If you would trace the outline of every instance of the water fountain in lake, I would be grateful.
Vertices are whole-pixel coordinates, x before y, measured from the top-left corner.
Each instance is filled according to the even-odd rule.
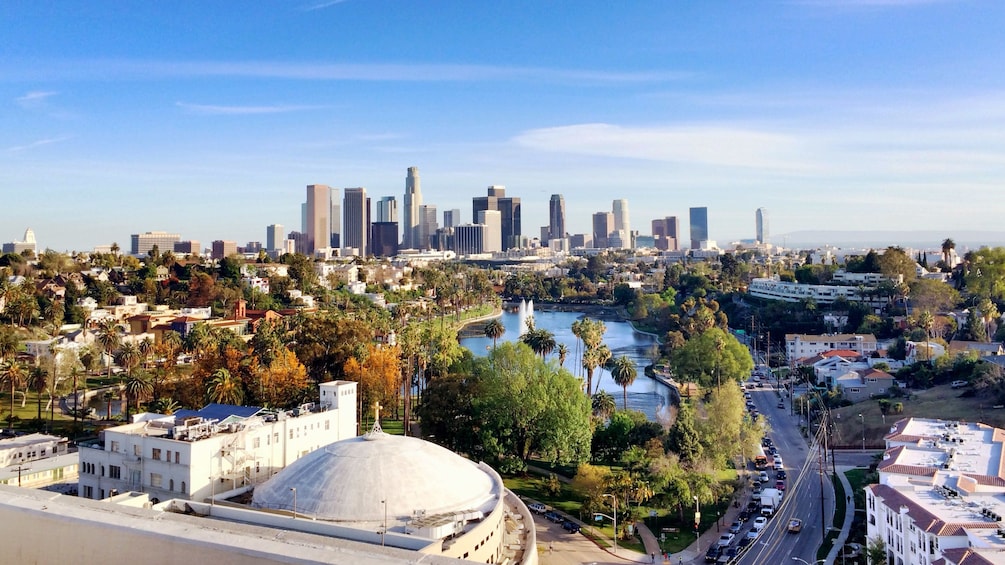
[[[532,299],[528,301],[523,298],[518,309],[519,333],[521,336],[527,332],[527,320],[533,318],[534,314],[534,307]]]

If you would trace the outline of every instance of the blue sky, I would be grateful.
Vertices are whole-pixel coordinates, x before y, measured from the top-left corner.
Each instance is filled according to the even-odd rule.
[[[0,2],[0,241],[16,240],[31,226],[43,247],[83,250],[114,241],[127,248],[130,233],[149,230],[179,231],[185,239],[264,241],[267,223],[297,229],[307,183],[366,187],[373,197],[402,195],[407,166],[420,167],[425,202],[471,215],[471,199],[495,183],[523,199],[523,233],[535,237],[546,220],[550,194],[565,194],[570,232],[588,232],[591,213],[610,209],[613,198],[628,198],[633,226],[645,234],[653,217],[686,216],[689,206],[708,206],[711,237],[722,243],[753,236],[755,208],[768,208],[773,234],[812,229],[854,230],[879,229],[1000,230],[1005,209],[1005,3],[993,1],[887,0],[486,2],[382,0],[235,2],[55,2],[36,0]]]

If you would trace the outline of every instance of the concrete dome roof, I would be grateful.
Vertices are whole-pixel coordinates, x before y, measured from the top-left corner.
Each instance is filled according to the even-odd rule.
[[[259,508],[293,510],[293,488],[297,493],[296,512],[315,519],[339,522],[381,522],[385,516],[383,500],[387,500],[386,515],[391,523],[405,522],[417,511],[433,514],[466,510],[480,510],[494,503],[503,490],[489,473],[470,461],[440,446],[420,439],[402,436],[392,436],[379,432],[336,442],[315,451],[289,465],[253,491],[252,506]]]

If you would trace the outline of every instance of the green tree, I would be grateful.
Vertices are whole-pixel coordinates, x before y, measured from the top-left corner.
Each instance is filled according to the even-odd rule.
[[[731,335],[718,328],[714,328],[689,339],[684,345],[674,350],[671,356],[671,364],[674,374],[688,381],[695,382],[704,387],[711,385],[716,374],[720,375],[722,380],[739,382],[748,375],[753,368],[753,361],[748,350]],[[721,341],[721,348],[716,345]]]
[[[483,331],[485,336],[493,340],[493,348],[495,348],[497,344],[497,340],[505,334],[505,328],[499,319],[493,319],[486,324]]]
[[[690,403],[681,403],[676,419],[668,434],[667,442],[669,451],[678,455],[682,463],[686,465],[692,465],[698,462],[704,455],[704,448],[696,428],[696,424],[694,410]]]
[[[1005,247],[995,247],[993,248],[983,248],[968,254],[969,260],[968,271],[964,278],[966,289],[972,295],[983,298],[989,298],[997,301],[1005,300]]]
[[[941,243],[942,259],[944,264],[944,268],[948,271],[952,269],[951,262],[952,253],[956,246],[955,242],[951,238],[947,238]]]
[[[475,416],[481,424],[476,432],[482,444],[475,454],[499,463],[521,463],[534,454],[547,461],[565,464],[584,462],[590,455],[590,403],[587,397],[579,393],[579,383],[570,373],[540,359],[527,345],[506,343],[495,349],[487,358],[476,360],[472,377],[476,383],[477,393],[471,398]]]
[[[13,418],[14,412],[14,406],[16,390],[24,385],[26,376],[22,366],[18,363],[10,360],[3,369],[2,373],[0,373],[0,380],[8,386],[10,391],[10,417]]]
[[[113,319],[109,318],[105,318],[99,322],[95,338],[96,343],[100,346],[106,357],[106,362],[109,379],[111,375],[111,364],[107,361],[115,350],[120,346],[121,339],[117,322]]]
[[[869,539],[866,548],[866,553],[869,565],[885,565],[888,561],[885,541],[878,535]]]
[[[128,421],[130,413],[130,408],[138,406],[141,402],[153,392],[153,384],[143,371],[136,370],[130,372],[127,378],[124,386],[124,390],[126,397],[126,420]]]
[[[234,376],[226,368],[221,368],[213,373],[212,377],[207,390],[207,395],[210,402],[225,404],[240,405],[244,395],[240,380]]]
[[[591,396],[591,402],[593,413],[595,416],[603,420],[608,418],[616,411],[616,403],[613,396],[609,393],[605,391],[600,391]]]
[[[633,361],[625,355],[623,355],[615,360],[611,372],[611,376],[617,385],[623,387],[623,409],[627,410],[627,388],[632,385],[637,377],[637,370]]]

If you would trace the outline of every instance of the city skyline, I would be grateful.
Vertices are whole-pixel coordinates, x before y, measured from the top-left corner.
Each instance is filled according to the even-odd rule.
[[[590,233],[593,213],[609,209],[612,196],[630,201],[633,227],[704,206],[712,216],[709,237],[721,243],[753,237],[751,210],[770,209],[773,239],[800,230],[876,229],[997,230],[1002,210],[993,201],[1005,179],[1005,78],[1000,71],[1005,42],[999,28],[1005,4],[946,0],[782,0],[748,5],[641,2],[625,6],[591,1],[546,9],[530,1],[501,6],[445,2],[428,5],[351,0],[339,2],[282,2],[251,6],[227,2],[119,9],[112,3],[65,4],[44,2],[4,6],[6,40],[0,68],[0,193],[7,204],[0,209],[1,240],[13,240],[29,226],[44,248],[86,250],[150,230],[165,230],[198,241],[262,241],[264,225],[281,224],[296,232],[304,186],[365,187],[375,196],[401,196],[401,169],[417,165],[425,178],[422,199],[442,210],[468,210],[470,199],[488,185],[503,185],[522,198],[524,236],[549,224],[549,196],[565,194],[568,233]],[[339,41],[317,42],[322,29],[339,29]]]

